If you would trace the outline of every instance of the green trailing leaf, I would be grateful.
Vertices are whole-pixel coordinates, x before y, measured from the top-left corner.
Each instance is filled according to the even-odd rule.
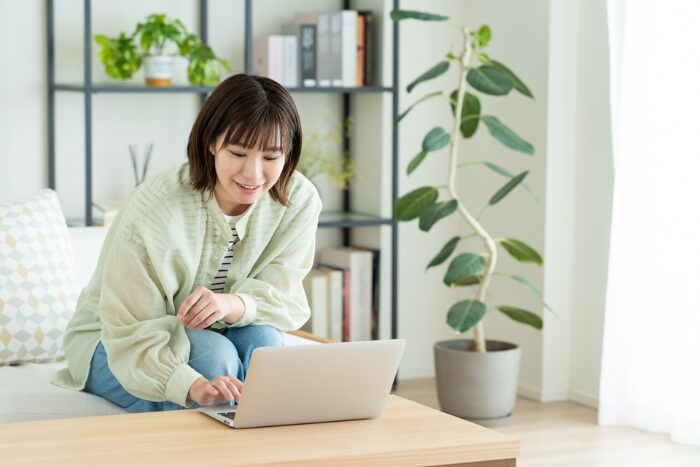
[[[499,96],[508,94],[513,89],[513,81],[507,72],[493,66],[487,65],[483,65],[477,68],[471,68],[467,75],[467,82],[475,89],[486,94]]]
[[[417,11],[407,10],[393,10],[390,14],[390,18],[394,21],[398,21],[408,19],[412,19],[424,21],[444,21],[449,19],[449,17],[430,13]]]
[[[512,257],[521,262],[530,262],[535,263],[541,266],[543,262],[541,255],[535,250],[523,242],[516,239],[508,238],[504,238],[500,239],[496,239],[508,252]]]
[[[461,238],[457,236],[452,238],[445,244],[441,250],[431,261],[426,268],[426,270],[430,268],[438,265],[443,263],[454,251],[460,239]]]
[[[410,93],[415,86],[422,82],[430,80],[435,78],[443,74],[448,70],[450,66],[449,61],[441,61],[430,69],[421,75],[408,85],[406,89]]]
[[[467,300],[456,303],[448,310],[447,320],[448,325],[457,332],[460,333],[466,332],[478,323],[482,319],[486,312],[486,307],[484,303],[476,300]]]
[[[514,178],[516,176],[504,168],[496,164],[486,161],[481,162],[488,168],[497,173],[510,179]],[[531,188],[524,181],[518,186],[521,186],[529,192],[532,193]]]
[[[398,219],[402,221],[408,221],[419,217],[423,210],[434,204],[438,196],[438,190],[433,187],[422,187],[408,193],[397,200],[396,207],[396,214]]]
[[[531,144],[524,140],[493,116],[481,116],[481,119],[487,127],[491,135],[507,147],[530,155],[534,155],[534,149]]]
[[[98,54],[105,68],[106,74],[112,78],[120,80],[128,79],[138,70],[141,65],[141,54],[136,44],[131,36],[127,36],[122,32],[117,37],[111,38],[104,35],[97,35],[92,38],[101,46]]]
[[[478,127],[480,112],[480,102],[478,97],[467,92],[464,92],[464,101],[462,109],[460,130],[464,138],[469,138],[474,135]],[[454,90],[450,96],[450,103],[453,116],[455,112],[458,90]]]
[[[410,162],[407,168],[407,175],[409,175],[417,168],[427,155],[429,153],[426,151],[422,151],[414,157]]]
[[[424,96],[419,99],[408,108],[404,112],[400,114],[395,123],[398,124],[415,106],[432,98],[438,96],[442,95],[442,91],[435,91]]]
[[[437,221],[454,213],[457,208],[458,204],[456,200],[453,199],[445,202],[435,204],[426,209],[421,213],[419,223],[419,228],[424,231],[428,232]]]
[[[516,275],[504,275],[511,278],[517,282],[522,285],[547,309],[553,312],[552,308],[545,302],[543,297],[540,291],[536,288],[524,278],[520,276]]]
[[[542,329],[543,325],[543,321],[539,316],[532,312],[519,308],[508,306],[503,305],[496,308],[500,311],[513,320],[521,323],[529,325],[537,329]]]
[[[486,47],[491,39],[491,28],[487,25],[482,25],[478,31],[476,35],[480,47]]]
[[[431,129],[428,133],[424,138],[422,144],[422,150],[425,152],[433,152],[442,149],[450,143],[450,135],[442,127],[436,127]]]
[[[519,92],[527,97],[534,98],[532,93],[525,83],[511,70],[501,63],[497,61],[489,59],[489,64],[493,66],[502,70],[508,74],[513,82],[513,87]]]
[[[523,180],[528,173],[528,171],[525,171],[512,179],[508,182],[499,190],[492,197],[489,201],[489,205],[494,205],[504,198],[511,191]]]
[[[460,284],[460,281],[464,281],[473,276],[477,276],[483,274],[486,268],[486,261],[484,257],[473,253],[462,253],[453,259],[448,268],[448,270],[443,279],[444,283],[449,286],[464,285],[472,285],[470,284]]]

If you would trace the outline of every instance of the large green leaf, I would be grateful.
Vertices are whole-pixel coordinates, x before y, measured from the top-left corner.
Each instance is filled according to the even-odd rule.
[[[534,98],[532,93],[525,83],[511,70],[501,63],[497,61],[489,59],[489,64],[506,72],[510,77],[513,82],[513,87],[519,92],[527,97]]]
[[[529,325],[537,329],[542,329],[543,325],[543,321],[539,316],[534,313],[520,308],[502,305],[497,307],[499,311],[503,312],[507,316],[515,321],[525,324]]]
[[[442,127],[436,127],[431,129],[428,133],[424,138],[422,144],[422,150],[426,152],[431,152],[439,150],[447,146],[450,142],[450,135]]]
[[[419,228],[424,231],[429,231],[435,223],[441,219],[450,215],[457,209],[458,204],[456,200],[453,199],[445,202],[435,204],[426,209],[421,213],[419,223]]]
[[[513,89],[513,81],[508,73],[496,67],[488,65],[483,65],[477,68],[471,68],[467,75],[467,81],[473,88],[486,94],[499,96],[508,94]]]
[[[445,244],[441,250],[431,261],[426,268],[426,270],[434,266],[436,266],[444,262],[454,251],[460,239],[461,238],[457,236],[452,238]]]
[[[514,178],[516,176],[504,168],[496,164],[486,161],[481,162],[488,168],[497,173],[510,179]],[[523,188],[532,193],[532,189],[524,182],[519,183]]]
[[[408,85],[406,89],[410,93],[415,86],[422,82],[430,80],[435,78],[446,72],[449,68],[449,61],[442,61],[437,64],[425,72]]]
[[[448,268],[443,280],[445,284],[449,286],[462,285],[472,285],[470,284],[460,283],[460,281],[472,282],[472,279],[466,279],[483,274],[486,268],[486,261],[484,257],[473,253],[462,253],[453,259]]]
[[[509,181],[499,190],[495,193],[489,201],[489,205],[494,205],[502,199],[520,183],[525,177],[529,173],[526,171],[513,178]]]
[[[480,111],[480,100],[475,96],[465,91],[461,119],[460,129],[464,138],[469,138],[474,135],[478,127]],[[455,113],[458,89],[450,94],[450,103],[453,115]]]
[[[410,162],[407,168],[407,175],[410,175],[420,164],[427,155],[429,153],[425,151],[422,151],[414,157]]]
[[[512,257],[521,262],[532,262],[541,266],[543,262],[541,255],[535,250],[520,240],[509,238],[504,238],[500,239],[496,239],[508,252]]]
[[[442,95],[442,91],[436,91],[425,95],[419,99],[414,103],[411,106],[398,116],[395,122],[397,124],[417,105],[431,98]]]
[[[487,127],[490,134],[507,147],[530,155],[534,155],[534,149],[532,145],[520,137],[501,122],[495,116],[482,116],[481,119]]]
[[[396,214],[398,219],[402,221],[408,221],[417,218],[422,212],[426,208],[434,204],[438,196],[438,190],[433,187],[422,187],[408,193],[397,200],[396,207]]]
[[[430,13],[417,11],[407,10],[393,10],[390,14],[390,18],[394,21],[398,21],[408,19],[414,19],[424,21],[441,21],[448,20],[450,17]]]
[[[516,275],[506,275],[505,276],[509,277],[525,287],[545,308],[553,312],[552,308],[545,302],[541,292],[537,289],[523,277]]]
[[[482,319],[486,312],[486,307],[484,303],[476,300],[467,300],[456,303],[448,310],[447,320],[448,325],[457,332],[460,333],[466,332],[478,323]]]

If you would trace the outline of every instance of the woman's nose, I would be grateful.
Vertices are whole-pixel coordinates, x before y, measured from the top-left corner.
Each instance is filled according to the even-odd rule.
[[[246,162],[244,168],[244,174],[247,179],[252,182],[257,182],[261,178],[262,168],[262,163],[261,158],[257,157],[247,157]]]

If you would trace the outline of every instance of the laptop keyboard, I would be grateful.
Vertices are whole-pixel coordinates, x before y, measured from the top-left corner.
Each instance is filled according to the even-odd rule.
[[[234,411],[232,412],[219,412],[218,414],[225,417],[230,419],[233,420],[235,419],[236,412]]]

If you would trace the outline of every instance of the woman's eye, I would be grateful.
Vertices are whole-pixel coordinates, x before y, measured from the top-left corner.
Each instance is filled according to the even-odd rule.
[[[245,157],[245,154],[239,153],[231,152],[231,154],[237,157]]]
[[[274,161],[278,159],[279,157],[274,156],[272,157],[265,157],[265,160],[270,161]]]

